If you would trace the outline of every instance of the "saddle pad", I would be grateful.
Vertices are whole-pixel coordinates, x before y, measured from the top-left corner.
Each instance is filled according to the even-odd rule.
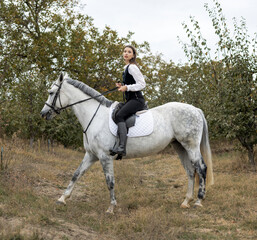
[[[153,118],[152,113],[150,110],[146,111],[146,112],[138,114],[138,116],[136,112],[136,119],[135,126],[129,128],[127,136],[130,137],[140,137],[150,135],[153,131]],[[113,121],[112,116],[113,109],[115,108],[114,104],[110,107],[109,116],[109,126],[111,133],[115,136],[117,136],[117,128],[118,128],[115,122]]]

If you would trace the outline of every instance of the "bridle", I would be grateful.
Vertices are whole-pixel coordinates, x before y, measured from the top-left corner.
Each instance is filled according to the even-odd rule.
[[[61,82],[60,85],[59,85],[55,83],[53,84],[58,87],[51,105],[46,102],[45,101],[45,105],[46,105],[52,109],[56,114],[60,114],[62,110],[63,110],[70,107],[74,106],[74,105],[82,103],[92,99],[96,99],[98,97],[103,96],[109,93],[111,93],[117,90],[119,88],[117,87],[116,87],[112,89],[106,91],[94,97],[92,97],[78,101],[74,103],[68,105],[64,107],[62,107],[60,96],[60,92],[63,82]],[[61,107],[60,108],[56,107],[56,103],[58,98],[59,98],[59,102]]]
[[[57,85],[55,82],[54,85],[58,87],[57,91],[56,92],[53,100],[51,105],[46,102],[45,101],[45,105],[46,105],[52,109],[56,114],[60,114],[61,110],[63,109],[60,98],[60,92],[62,85],[63,82],[62,81],[60,85]],[[61,108],[57,108],[56,105],[57,99],[59,96],[59,101]]]
[[[64,107],[62,107],[60,96],[60,92],[63,82],[61,82],[60,85],[59,85],[55,83],[53,84],[58,87],[51,105],[46,102],[45,101],[45,105],[46,105],[52,109],[56,114],[60,114],[62,110],[66,109],[67,108],[75,105],[78,104],[85,102],[92,99],[96,99],[98,97],[103,96],[109,93],[111,93],[117,90],[119,88],[117,87],[116,87],[110,90],[108,90],[94,97],[92,97],[78,101],[74,103],[68,105]],[[99,104],[94,114],[89,122],[87,127],[83,132],[85,135],[89,127],[97,113],[100,107],[101,103],[100,101]],[[61,107],[59,108],[56,107],[56,103],[58,98],[59,98],[59,102]],[[87,139],[87,134],[86,137]],[[88,139],[87,140],[88,142]]]

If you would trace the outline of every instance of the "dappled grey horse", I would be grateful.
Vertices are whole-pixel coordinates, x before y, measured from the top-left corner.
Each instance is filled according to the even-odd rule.
[[[186,208],[190,207],[189,202],[193,200],[195,176],[199,176],[199,185],[198,198],[195,203],[196,206],[202,206],[202,201],[205,196],[205,189],[206,183],[213,184],[212,162],[208,136],[207,124],[202,111],[194,106],[182,103],[175,102],[171,102],[151,109],[154,125],[153,131],[150,135],[142,137],[128,138],[127,145],[127,154],[124,159],[147,156],[157,153],[164,149],[168,144],[172,143],[179,156],[188,176],[188,188],[185,199],[180,207]],[[67,188],[58,200],[59,203],[66,204],[66,200],[71,194],[75,184],[78,180],[89,168],[94,163],[99,160],[103,168],[108,188],[110,192],[111,204],[107,211],[113,213],[114,208],[117,203],[115,198],[114,187],[115,184],[113,163],[114,157],[110,155],[109,151],[114,145],[116,138],[110,131],[108,123],[110,107],[113,102],[104,97],[104,96],[84,83],[74,80],[61,74],[58,80],[54,83],[49,91],[49,96],[41,112],[41,116],[49,120],[66,108],[71,107],[83,128],[88,130],[83,134],[84,146],[86,152],[82,162],[75,172]]]

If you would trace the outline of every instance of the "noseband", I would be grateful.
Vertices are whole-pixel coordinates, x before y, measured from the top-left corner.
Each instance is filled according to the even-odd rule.
[[[61,81],[60,85],[57,85],[55,82],[54,85],[58,87],[57,91],[56,92],[53,100],[51,105],[46,102],[45,101],[45,105],[46,105],[52,109],[56,114],[60,114],[61,110],[64,109],[62,106],[60,98],[60,90],[62,86],[63,81],[62,83]],[[58,108],[54,105],[56,105],[57,99],[59,96],[59,101],[61,108]]]

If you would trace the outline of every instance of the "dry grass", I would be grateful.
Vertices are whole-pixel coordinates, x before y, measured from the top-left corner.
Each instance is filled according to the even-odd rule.
[[[115,161],[116,193],[118,204],[114,215],[108,216],[105,212],[109,204],[109,195],[100,163],[95,164],[76,186],[71,199],[67,201],[67,206],[56,205],[55,202],[67,185],[80,162],[84,154],[57,146],[49,152],[42,144],[36,144],[34,150],[30,149],[28,145],[18,139],[7,141],[0,140],[0,147],[4,146],[4,157],[10,161],[8,170],[1,172],[0,183],[0,239],[101,239],[165,240],[179,239],[257,239],[257,208],[256,204],[257,192],[257,176],[246,163],[246,157],[230,151],[216,153],[213,157],[215,178],[215,185],[208,189],[203,208],[180,209],[180,205],[185,196],[187,181],[185,173],[176,155],[166,153],[140,159]]]

